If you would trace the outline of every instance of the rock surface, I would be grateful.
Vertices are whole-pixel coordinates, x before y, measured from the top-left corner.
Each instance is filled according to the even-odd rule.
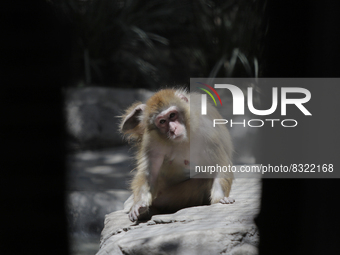
[[[115,211],[123,209],[124,201],[132,194],[128,189],[128,184],[131,179],[132,157],[132,151],[126,146],[119,147],[98,151],[89,151],[79,152],[73,155],[69,155],[67,164],[69,169],[68,176],[67,209],[68,226],[70,234],[96,235],[97,239],[96,242],[99,243],[99,239],[100,233],[103,228],[105,214]]]
[[[229,205],[216,204],[209,206],[202,206],[183,209],[173,214],[157,215],[153,216],[152,219],[144,223],[135,224],[129,221],[127,213],[131,204],[131,196],[127,201],[123,210],[114,212],[106,216],[104,229],[102,230],[100,249],[96,255],[118,254],[120,255],[133,254],[225,254],[257,254],[257,245],[259,241],[259,234],[257,229],[253,220],[259,211],[260,201],[260,179],[235,179],[230,196],[236,199],[235,204]]]
[[[87,148],[101,148],[111,146],[115,146],[123,144],[123,140],[118,132],[118,128],[119,118],[116,117],[121,115],[125,109],[136,101],[140,101],[145,102],[152,94],[151,92],[143,89],[119,89],[99,87],[88,87],[84,88],[72,88],[65,91],[65,111],[67,123],[67,130],[73,142],[70,147],[78,147],[82,149]]]

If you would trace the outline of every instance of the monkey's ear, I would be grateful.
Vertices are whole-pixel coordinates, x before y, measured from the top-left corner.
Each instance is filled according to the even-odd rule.
[[[178,89],[177,91],[176,89],[175,95],[179,97],[179,98],[187,103],[189,102],[189,100],[187,96],[187,91],[184,89]]]
[[[189,100],[188,99],[185,95],[181,94],[179,94],[179,97],[183,100],[188,103]]]
[[[132,106],[127,110],[125,115],[121,117],[123,118],[123,120],[120,126],[121,132],[125,133],[130,132],[142,132],[140,124],[141,118],[141,116],[144,110],[146,105],[144,104],[139,104],[137,103]],[[138,125],[139,127],[138,129],[133,131]]]

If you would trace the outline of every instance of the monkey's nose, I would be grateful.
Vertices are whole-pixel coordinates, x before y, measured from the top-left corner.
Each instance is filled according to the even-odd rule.
[[[176,132],[176,127],[174,128],[170,128],[170,134],[173,135],[177,135]]]

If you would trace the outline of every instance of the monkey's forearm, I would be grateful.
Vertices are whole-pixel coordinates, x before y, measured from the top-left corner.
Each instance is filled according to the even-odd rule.
[[[134,198],[135,203],[139,201],[143,200],[143,203],[148,203],[145,205],[149,205],[151,202],[150,186],[149,186],[146,174],[144,171],[137,171],[137,173],[133,180],[131,184],[131,188],[133,192]]]

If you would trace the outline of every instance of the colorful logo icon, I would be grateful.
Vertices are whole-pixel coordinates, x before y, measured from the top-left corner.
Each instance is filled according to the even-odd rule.
[[[214,88],[207,84],[200,82],[196,82],[205,86],[211,90],[212,90],[219,100],[222,107],[222,102],[220,97],[219,95]],[[206,89],[199,87],[199,89],[200,89],[207,93],[213,100],[215,104],[216,107],[217,105],[216,101],[213,95]]]

